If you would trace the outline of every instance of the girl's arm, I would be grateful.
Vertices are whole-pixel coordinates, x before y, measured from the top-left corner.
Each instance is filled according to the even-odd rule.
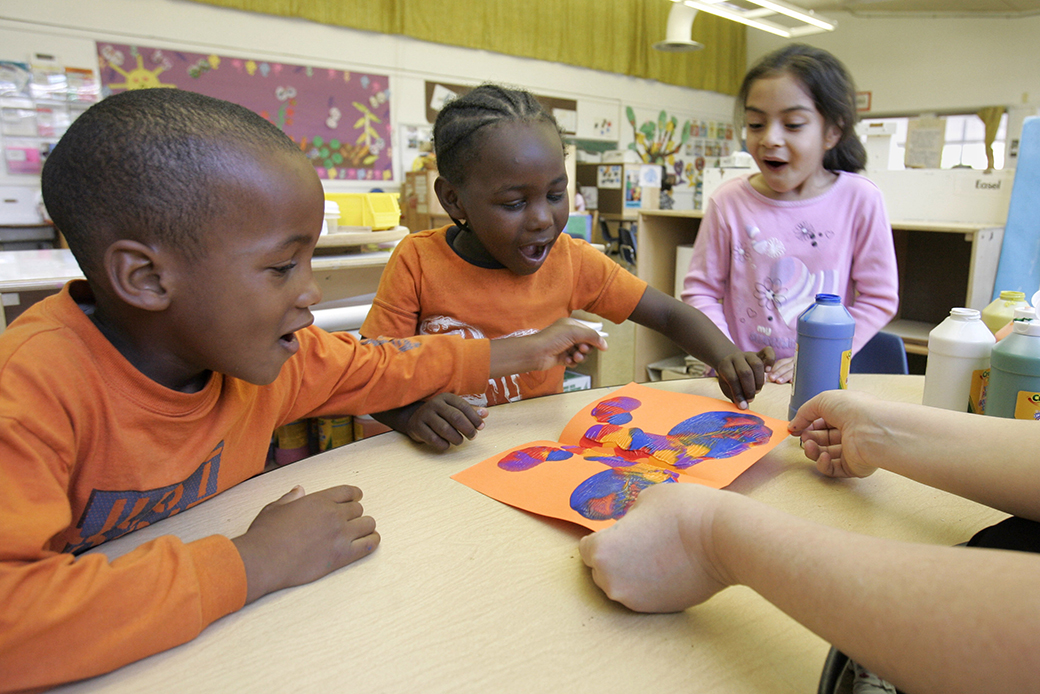
[[[898,275],[892,232],[882,198],[878,191],[872,206],[865,205],[866,211],[857,222],[858,228],[854,235],[855,243],[849,277],[857,295],[848,310],[856,321],[856,329],[853,342],[853,353],[857,351],[895,316],[899,304]]]
[[[741,352],[724,333],[701,311],[648,286],[630,317],[632,321],[665,335],[688,353],[715,369],[724,392],[741,408],[745,408],[763,386],[765,367],[773,365],[774,355],[770,347],[757,354]]]
[[[612,527],[583,538],[579,549],[596,582],[611,597],[640,612],[674,612],[702,602],[728,585],[746,585],[856,661],[908,692],[1028,692],[1036,690],[1036,673],[1040,671],[1040,642],[1035,638],[1040,619],[1040,555],[1004,551],[927,546],[868,537],[808,522],[736,494],[693,484],[667,484],[645,489],[627,515]]]
[[[702,220],[697,233],[690,265],[684,279],[684,288],[681,295],[681,300],[699,310],[713,322],[723,333],[728,340],[733,341],[723,309],[722,302],[728,290],[731,254],[729,247],[728,240],[722,232],[718,215],[718,210],[713,202],[709,201],[707,212]]]

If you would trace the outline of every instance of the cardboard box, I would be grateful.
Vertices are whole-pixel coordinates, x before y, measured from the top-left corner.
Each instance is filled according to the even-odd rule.
[[[592,388],[591,376],[568,370],[566,370],[564,375],[563,392],[570,392],[584,390],[588,390]]]
[[[704,377],[708,369],[707,365],[688,355],[680,355],[648,364],[646,368],[648,377],[651,382],[685,379],[689,378]]]

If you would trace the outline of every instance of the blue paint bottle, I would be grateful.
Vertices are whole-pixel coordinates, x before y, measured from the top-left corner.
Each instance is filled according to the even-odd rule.
[[[851,360],[855,320],[842,304],[839,295],[821,293],[816,295],[816,302],[798,317],[796,351],[794,364],[793,391],[789,409],[789,419],[793,419],[798,409],[807,401],[822,391],[836,389],[845,389]]]

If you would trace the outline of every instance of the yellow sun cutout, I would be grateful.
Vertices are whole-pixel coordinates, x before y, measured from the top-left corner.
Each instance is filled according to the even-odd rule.
[[[138,54],[136,58],[137,67],[129,72],[125,71],[118,66],[110,63],[110,67],[125,78],[125,83],[114,83],[107,85],[113,89],[123,88],[127,90],[132,90],[154,88],[176,88],[175,84],[167,84],[160,81],[159,76],[166,68],[162,65],[151,71],[144,68],[142,56]]]

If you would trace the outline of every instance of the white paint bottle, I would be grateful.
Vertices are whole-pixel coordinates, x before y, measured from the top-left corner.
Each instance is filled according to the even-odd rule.
[[[964,412],[984,413],[987,383],[990,367],[990,355],[996,340],[993,334],[982,320],[979,310],[965,308],[953,308],[947,318],[929,333],[923,405]]]

